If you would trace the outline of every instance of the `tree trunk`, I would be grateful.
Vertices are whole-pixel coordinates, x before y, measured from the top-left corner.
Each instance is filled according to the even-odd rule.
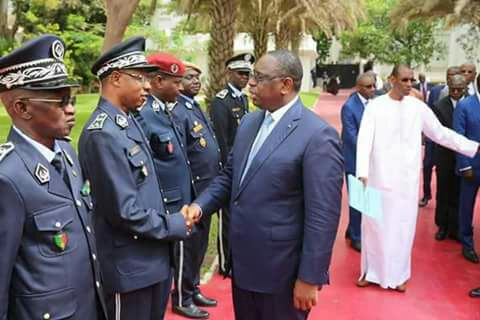
[[[277,30],[275,33],[275,45],[276,49],[288,49],[289,41],[290,37],[288,31],[282,31],[280,27],[279,29],[281,30]]]
[[[107,21],[106,25],[105,36],[103,45],[102,52],[105,52],[116,44],[122,41],[125,31],[134,12],[140,0],[131,0],[127,1],[121,0],[105,0]]]
[[[208,47],[208,60],[209,80],[206,89],[206,102],[209,109],[210,103],[215,95],[225,84],[225,61],[232,56],[234,52],[235,22],[236,18],[237,0],[212,0],[210,9],[211,15],[211,19],[210,39]]]
[[[10,38],[11,36],[11,31],[8,27],[8,0],[0,0],[0,37],[3,38]]]
[[[266,53],[268,48],[268,33],[265,25],[265,28],[259,28],[254,31],[251,35],[254,45],[254,55],[257,60]]]
[[[299,55],[299,51],[303,35],[302,33],[292,33],[290,39],[290,44],[292,52],[293,52],[297,55]]]
[[[149,8],[149,12],[151,16],[153,16],[157,7],[157,0],[151,0]]]

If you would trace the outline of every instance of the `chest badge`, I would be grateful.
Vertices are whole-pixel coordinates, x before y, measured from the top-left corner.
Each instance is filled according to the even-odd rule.
[[[174,150],[174,147],[172,142],[170,141],[168,141],[167,147],[167,151],[169,154],[173,154]]]
[[[49,171],[45,166],[40,163],[38,163],[35,169],[35,176],[40,183],[40,184],[44,184],[48,182],[49,182],[50,177],[49,176]]]
[[[203,128],[202,124],[197,122],[196,120],[194,123],[193,131],[196,133],[197,133],[203,129]]]
[[[148,169],[146,165],[143,165],[141,171],[145,178],[146,177],[149,175]]]
[[[204,137],[200,137],[199,142],[201,147],[204,148],[207,146],[207,142],[205,138]]]
[[[90,195],[91,192],[90,181],[87,179],[82,187],[80,192],[83,196],[87,196]]]
[[[63,231],[61,231],[54,235],[53,241],[56,247],[63,251],[66,249],[69,239],[67,233]]]

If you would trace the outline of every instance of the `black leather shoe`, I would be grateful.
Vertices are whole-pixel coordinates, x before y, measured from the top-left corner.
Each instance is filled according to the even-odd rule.
[[[476,288],[474,289],[469,292],[469,296],[473,298],[480,298],[480,288]]]
[[[446,239],[448,235],[448,231],[447,228],[441,227],[440,227],[435,235],[435,239],[439,241],[445,240]]]
[[[352,240],[351,242],[351,246],[355,251],[360,252],[361,252],[361,242],[359,241]]]
[[[464,247],[462,251],[464,258],[473,263],[479,264],[479,258],[477,254],[474,249],[466,248]]]
[[[423,197],[419,202],[419,207],[423,207],[427,206],[428,203],[430,199],[429,197]]]
[[[213,307],[217,306],[217,302],[215,299],[209,298],[205,296],[201,293],[198,293],[193,295],[193,299],[194,303],[196,306],[209,307]]]
[[[208,319],[210,314],[206,311],[199,308],[194,304],[192,303],[191,305],[185,306],[179,307],[181,306],[173,306],[172,310],[173,312],[174,313],[187,318],[196,319]]]

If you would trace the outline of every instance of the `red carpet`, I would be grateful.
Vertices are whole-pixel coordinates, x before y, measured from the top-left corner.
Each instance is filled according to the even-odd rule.
[[[360,255],[351,249],[343,237],[348,221],[347,197],[344,189],[342,217],[335,245],[332,264],[330,268],[331,276],[331,285],[325,286],[319,295],[319,304],[313,309],[309,319],[342,320],[402,320],[406,319],[417,320],[480,320],[480,299],[470,299],[467,292],[474,287],[480,287],[480,266],[468,262],[462,257],[460,244],[451,240],[440,242],[433,240],[436,229],[434,222],[434,200],[425,208],[420,210],[413,255],[413,274],[405,294],[381,289],[377,287],[357,288],[355,282],[359,276],[360,264]],[[204,293],[219,300],[219,307],[206,309],[211,313],[210,319],[219,320],[234,320],[230,289],[230,282],[216,276],[207,284],[201,288]],[[350,92],[342,91],[338,96],[322,95],[314,110],[327,121],[340,130],[340,108]],[[186,319],[168,313],[166,320],[175,320]],[[480,233],[476,232],[476,246],[480,249]],[[476,213],[480,208],[480,201],[477,201]],[[476,224],[480,221],[477,213]],[[435,188],[433,181],[432,186],[434,192]]]

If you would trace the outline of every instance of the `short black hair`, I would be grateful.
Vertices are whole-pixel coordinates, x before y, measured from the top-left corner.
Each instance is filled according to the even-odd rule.
[[[391,76],[397,77],[399,73],[400,70],[405,68],[411,70],[411,67],[409,65],[405,64],[395,64],[393,68],[391,74]]]
[[[284,49],[278,49],[273,51],[268,52],[267,54],[275,58],[278,62],[277,67],[278,76],[291,77],[293,80],[295,92],[300,92],[303,75],[303,68],[299,57],[292,52],[288,50]]]

